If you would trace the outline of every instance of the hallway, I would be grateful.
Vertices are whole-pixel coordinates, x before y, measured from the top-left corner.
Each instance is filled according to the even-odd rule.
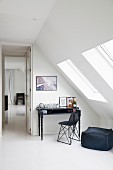
[[[5,123],[6,121],[5,127],[3,131],[3,137],[10,137],[8,136],[16,138],[19,137],[20,139],[20,136],[25,136],[26,134],[26,119],[25,115],[26,117],[25,109],[26,111],[25,107],[27,106],[23,105],[9,105],[8,107],[8,111],[5,111],[5,118],[6,116]]]

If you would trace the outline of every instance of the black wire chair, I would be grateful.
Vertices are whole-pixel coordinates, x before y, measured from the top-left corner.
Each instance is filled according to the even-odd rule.
[[[68,121],[65,121],[59,122],[60,128],[58,135],[57,141],[60,142],[71,145],[72,141],[72,139],[80,141],[79,133],[78,131],[77,124],[79,120],[79,115],[76,113],[71,113],[71,114]]]
[[[25,93],[16,93],[16,105],[18,105],[19,101],[24,105],[25,105]]]

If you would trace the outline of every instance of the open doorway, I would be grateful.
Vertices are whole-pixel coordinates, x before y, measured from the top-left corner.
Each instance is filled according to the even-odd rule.
[[[26,46],[5,46],[7,45],[3,46],[4,70],[3,68],[4,76],[4,90],[5,103],[4,101],[5,106],[3,118],[3,134],[10,135],[10,134],[19,135],[17,134],[25,135],[27,131],[28,132],[30,133],[31,126],[30,125],[31,116],[30,111],[30,104],[31,106],[30,100],[30,96],[31,88],[30,84],[31,82],[30,77],[30,73],[29,68],[31,71],[30,65],[31,65],[30,61],[31,57],[31,51],[30,47]]]

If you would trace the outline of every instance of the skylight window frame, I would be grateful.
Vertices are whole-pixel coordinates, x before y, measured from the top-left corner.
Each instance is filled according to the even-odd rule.
[[[113,77],[109,75],[113,75],[113,62],[110,56],[108,51],[106,51],[105,44],[101,44],[103,45],[97,46],[97,47],[84,52],[82,54],[84,57],[92,66],[104,80],[113,90]],[[100,63],[99,61],[100,58]],[[100,64],[100,68],[99,66]]]
[[[91,100],[95,100],[104,102],[108,102],[106,100],[98,91],[89,81],[79,70],[72,62],[70,59],[68,59],[64,61],[58,64],[57,64],[60,68],[66,75],[67,76],[69,76],[67,77],[71,79],[71,80],[80,90],[87,98]],[[74,80],[74,75],[76,75],[75,78]],[[70,72],[71,70],[72,72],[72,73]],[[77,82],[76,80],[77,78]]]
[[[113,62],[110,56],[110,54],[108,54],[108,53],[104,47],[105,46],[100,45],[102,46],[98,46],[94,49],[96,49],[101,53],[99,54],[103,56],[103,57],[112,69],[113,67]]]
[[[69,60],[67,60],[71,68],[72,66],[73,70],[75,70],[81,78],[87,85],[88,87],[89,85],[89,87],[92,91],[93,93],[97,93],[97,91],[88,80],[89,79],[86,79],[83,75],[78,69],[78,68],[74,66],[74,64],[70,61],[72,60],[67,59]]]
[[[112,49],[113,45],[113,40],[110,40],[110,41],[103,43],[105,44],[99,45],[102,47],[106,54],[108,54],[108,56],[111,60],[112,62],[113,60],[113,47]]]

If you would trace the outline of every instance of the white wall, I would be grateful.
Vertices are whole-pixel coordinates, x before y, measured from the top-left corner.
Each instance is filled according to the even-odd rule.
[[[0,136],[2,136],[2,49],[0,45]]]
[[[26,63],[25,58],[26,57],[11,57],[7,56],[9,57],[5,56],[5,69],[19,69],[23,70],[24,73],[26,68],[25,61]]]
[[[26,89],[26,75],[24,71],[23,73],[23,71],[19,69],[20,70],[16,69],[14,71],[14,90],[15,94],[18,93],[25,93],[26,92],[25,87]]]
[[[38,115],[36,109],[39,103],[58,103],[59,99],[59,97],[66,96],[76,96],[77,98],[77,102],[82,114],[81,119],[81,126],[82,130],[86,129],[89,126],[94,125],[94,126],[98,125],[99,121],[99,117],[86,103],[76,92],[69,84],[60,74],[49,62],[41,53],[39,49],[34,45],[33,48],[33,111],[32,115],[33,123],[33,133],[35,136],[38,132],[38,128],[37,123],[38,125],[37,119],[38,121]],[[57,91],[53,91],[49,92],[45,91],[36,91],[36,76],[42,76],[57,76]],[[64,120],[68,118],[68,116],[64,115],[60,116],[45,116],[44,119],[44,133],[53,133],[53,132],[57,133],[59,128],[58,123],[59,121]]]
[[[109,103],[105,103],[86,99],[79,89],[77,89],[78,92],[85,100],[95,111],[101,117],[100,126],[109,127],[113,128],[113,91],[102,78],[91,66],[85,59],[81,54],[83,52],[87,50],[103,43],[112,39],[113,39],[113,24],[112,20],[113,16],[113,0],[106,1],[108,0],[93,0],[95,1],[88,0],[82,1],[84,0],[57,0],[49,16],[39,34],[36,40],[36,43],[46,57],[53,63],[54,67],[56,67],[56,64],[66,59],[70,58],[78,68],[86,77],[92,84],[103,96]],[[106,122],[103,121],[105,117]],[[106,114],[106,119],[105,116]]]

